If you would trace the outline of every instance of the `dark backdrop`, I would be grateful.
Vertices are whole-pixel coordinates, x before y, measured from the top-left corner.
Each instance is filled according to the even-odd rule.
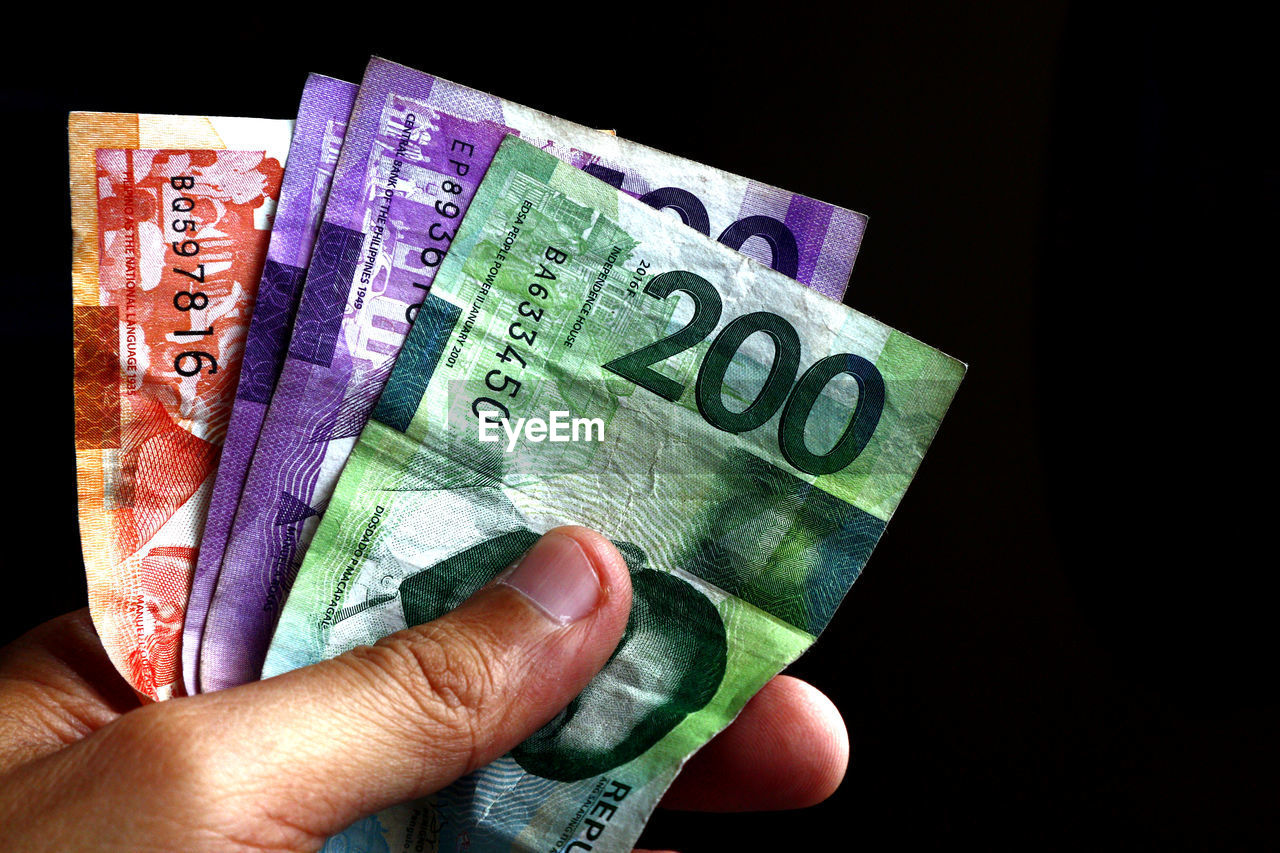
[[[354,9],[356,20],[317,6],[295,18],[213,8],[185,17],[102,8],[90,24],[55,18],[10,29],[2,68],[5,256],[2,330],[11,404],[3,429],[7,539],[2,566],[12,605],[0,627],[1,640],[85,601],[74,505],[69,288],[70,244],[65,128],[68,109],[292,116],[308,70],[356,80],[373,52],[583,123],[871,214],[871,222],[847,299],[853,305],[970,363],[970,372],[929,456],[863,576],[821,641],[791,670],[827,691],[847,718],[854,747],[849,777],[828,804],[800,813],[712,816],[659,813],[643,841],[685,850],[870,850],[972,845],[985,849],[1230,848],[1276,839],[1277,697],[1267,523],[1271,383],[1255,378],[1263,294],[1275,283],[1262,261],[1264,233],[1274,225],[1275,173],[1257,167],[1245,116],[1270,112],[1254,71],[1235,69],[1249,22],[1072,7],[1001,2],[907,9],[901,3],[825,15],[792,7],[726,19],[633,6],[630,18],[580,5],[517,18],[479,7]]]

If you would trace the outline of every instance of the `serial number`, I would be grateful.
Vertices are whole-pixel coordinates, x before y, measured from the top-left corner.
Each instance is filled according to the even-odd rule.
[[[545,301],[552,295],[548,285],[541,282],[554,282],[558,278],[549,266],[540,262],[540,270],[534,275],[536,280],[527,284],[526,291],[530,298],[519,303],[516,309],[517,316],[508,326],[507,334],[511,341],[495,354],[497,360],[507,366],[492,369],[485,376],[484,385],[497,395],[503,395],[505,400],[515,400],[524,386],[520,380],[508,374],[522,372],[527,366],[526,357],[534,347],[545,310]],[[485,403],[490,409],[500,411],[502,418],[510,418],[510,410],[504,401],[487,395],[473,399],[472,412],[481,419],[480,406]],[[568,257],[567,253],[548,245],[543,258],[554,266],[563,265]]]
[[[196,220],[179,217],[171,221],[170,228],[175,238],[169,243],[175,258],[191,258],[199,255],[200,245],[196,238],[197,230]],[[209,375],[218,371],[217,359],[209,352],[202,350],[187,350],[175,356],[173,366],[178,375],[185,377],[195,376],[207,369]],[[201,290],[178,290],[173,297],[173,305],[178,312],[203,311],[209,306],[209,296]],[[183,193],[171,202],[171,212],[178,214],[188,214],[196,208],[196,199]],[[171,270],[202,285],[206,284],[204,263],[199,263],[193,272],[174,265]],[[178,176],[170,179],[170,186],[181,193],[195,188],[195,178],[191,176]],[[178,337],[205,337],[215,334],[211,323],[206,329],[175,329],[172,334]]]

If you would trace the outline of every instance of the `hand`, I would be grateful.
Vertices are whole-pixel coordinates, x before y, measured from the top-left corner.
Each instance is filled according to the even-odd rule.
[[[559,712],[605,663],[623,632],[630,606],[629,571],[613,546],[600,535],[581,528],[559,528],[536,543],[517,567],[446,616],[310,667],[226,691],[143,705],[110,665],[85,610],[54,619],[0,650],[0,835],[12,850],[184,851],[313,851],[353,821],[393,804],[427,795],[504,754]],[[738,719],[692,759],[662,802],[665,807],[719,811],[802,807],[823,800],[841,782],[848,756],[847,734],[836,708],[811,686],[780,676],[751,700]]]

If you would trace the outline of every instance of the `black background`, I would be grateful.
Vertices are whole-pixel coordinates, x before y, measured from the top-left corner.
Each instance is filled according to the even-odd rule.
[[[1253,162],[1260,138],[1252,118],[1275,111],[1244,46],[1253,23],[1148,12],[1003,2],[908,9],[897,3],[827,14],[792,8],[704,16],[646,6],[608,15],[584,5],[515,18],[477,5],[266,15],[238,8],[168,16],[101,7],[94,23],[51,18],[10,29],[3,68],[4,251],[2,337],[10,411],[2,418],[7,539],[2,558],[10,605],[0,627],[2,641],[85,601],[74,507],[66,122],[68,109],[292,117],[308,70],[358,81],[370,52],[735,172],[869,213],[872,218],[846,302],[970,363],[970,372],[917,478],[856,588],[818,644],[791,669],[833,697],[849,724],[854,754],[846,782],[830,801],[807,812],[717,816],[659,813],[643,842],[696,851],[910,849],[973,844],[982,849],[1234,848],[1275,841],[1280,747],[1269,529],[1273,381],[1257,376],[1274,273],[1263,263],[1263,242],[1274,224],[1275,173]]]

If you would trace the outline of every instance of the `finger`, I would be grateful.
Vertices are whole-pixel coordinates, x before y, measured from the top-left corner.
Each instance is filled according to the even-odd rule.
[[[112,666],[94,629],[86,608],[40,625],[0,650],[0,772],[63,748],[102,727],[139,704],[136,696]]]
[[[736,720],[692,757],[660,803],[667,808],[710,811],[770,810],[800,808],[819,803],[836,791],[846,772],[849,754],[848,734],[840,713],[826,696],[804,681],[788,676],[777,676],[750,700]]]
[[[432,792],[503,755],[547,722],[581,691],[609,657],[621,637],[630,610],[630,582],[626,564],[608,539],[582,528],[560,528],[544,535],[507,575],[440,620],[406,630],[329,661],[256,684],[174,703],[184,718],[165,724],[206,742],[190,746],[188,753],[210,757],[199,773],[203,786],[231,793],[240,803],[282,826],[326,836],[375,811]]]

